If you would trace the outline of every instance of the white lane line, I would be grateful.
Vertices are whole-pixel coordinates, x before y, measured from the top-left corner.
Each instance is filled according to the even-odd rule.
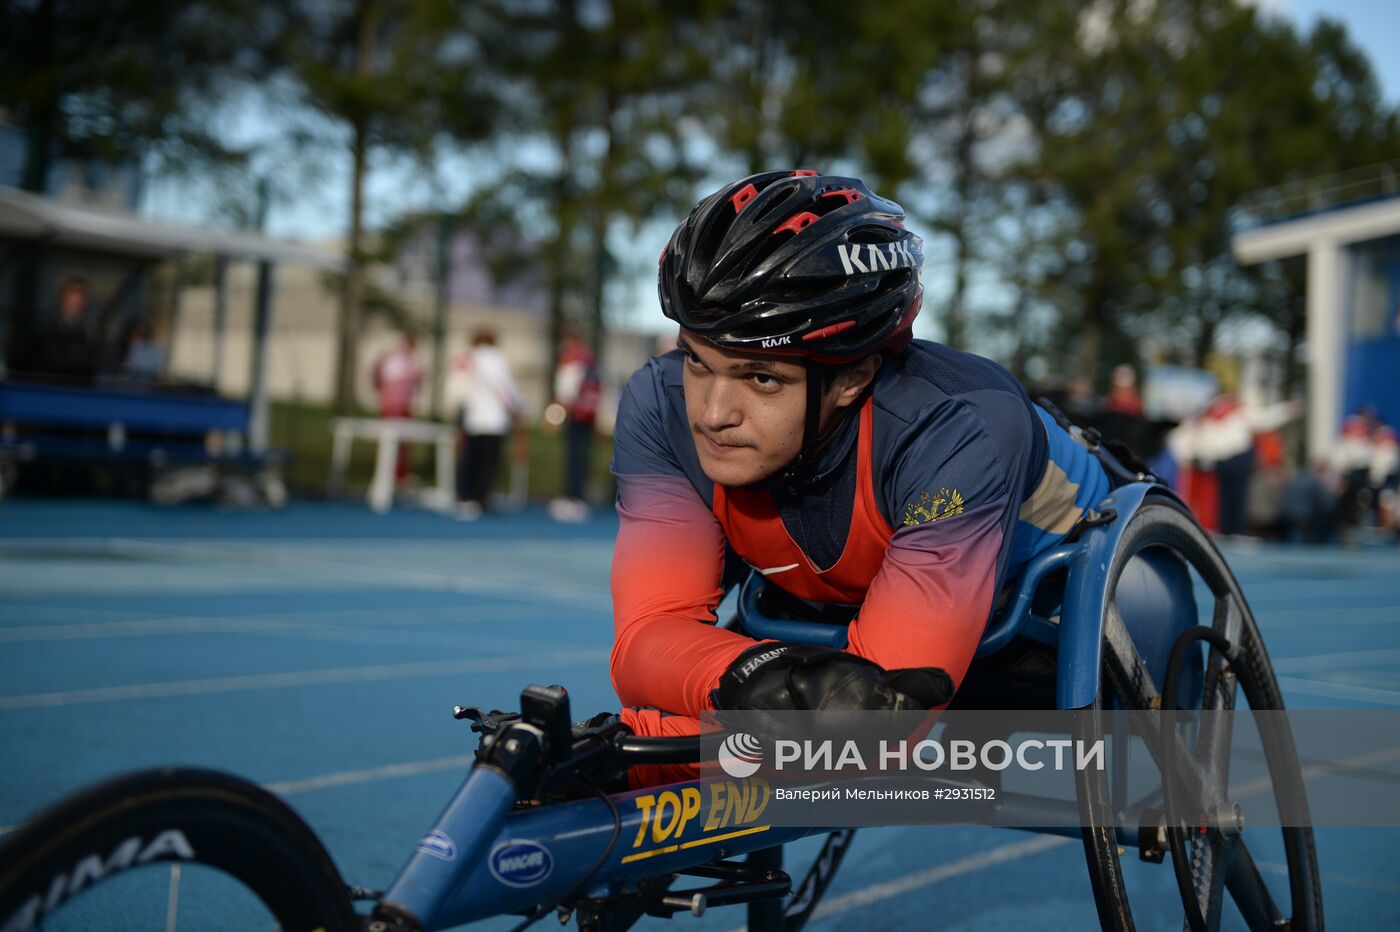
[[[1400,649],[1372,649],[1366,650],[1321,654],[1299,657],[1277,658],[1273,660],[1273,667],[1277,673],[1307,673],[1392,665],[1400,663]]]
[[[1357,779],[1376,779],[1363,774],[1359,774],[1354,771],[1400,759],[1400,747],[1392,747],[1346,758],[1333,762],[1318,762],[1300,767],[1300,774],[1305,781],[1312,778],[1328,774],[1339,774]],[[1272,777],[1264,776],[1230,788],[1230,796],[1242,799],[1273,792]]]
[[[590,549],[581,560],[578,546],[512,547],[506,556],[499,542],[475,541],[467,545],[450,540],[434,542],[420,554],[397,540],[391,553],[373,552],[338,541],[265,542],[167,541],[120,538],[98,539],[99,551],[113,556],[138,555],[152,563],[150,571],[161,570],[159,563],[179,562],[194,566],[204,574],[226,572],[231,565],[268,567],[266,583],[274,589],[310,578],[319,582],[364,585],[389,585],[490,595],[514,601],[543,601],[608,609],[611,605],[605,582],[609,547]],[[551,568],[547,586],[534,570],[541,565]],[[214,583],[203,577],[196,590],[208,589]],[[470,567],[476,575],[462,571]]]
[[[36,625],[0,629],[0,642],[72,640],[157,636],[180,634],[218,634],[275,631],[322,627],[314,622],[318,619],[334,623],[338,629],[343,621],[358,629],[366,627],[353,621],[357,617],[365,618],[373,624],[393,625],[458,623],[475,624],[497,621],[502,611],[520,611],[518,606],[495,606],[486,608],[460,605],[419,608],[352,609],[343,611],[321,610],[304,612],[213,616],[185,616],[76,624]],[[481,612],[493,613],[485,617],[470,617]]]
[[[1380,705],[1400,707],[1400,691],[1325,682],[1295,677],[1278,677],[1278,683],[1283,692],[1337,699],[1355,700]]]
[[[330,773],[308,778],[261,784],[264,788],[278,795],[287,796],[329,788],[414,776],[448,770],[461,770],[465,772],[476,761],[473,754],[463,754],[428,760],[387,765],[371,768]],[[12,825],[0,826],[0,837],[13,833],[22,827],[25,823],[17,823]]]
[[[812,919],[820,919],[857,909],[953,878],[1030,856],[1074,842],[1074,839],[1045,835],[981,852],[974,855],[888,881],[868,886],[823,902],[813,914]]]
[[[1320,876],[1324,884],[1332,884],[1348,886],[1394,894],[1400,892],[1400,884],[1391,883],[1363,878],[1325,873]],[[1261,871],[1281,876],[1288,876],[1288,869],[1286,864],[1256,861],[1257,865]]]
[[[392,628],[380,629],[340,629],[327,625],[305,626],[283,630],[255,631],[248,633],[256,637],[269,637],[312,641],[383,646],[426,646],[459,652],[486,648],[512,651],[533,649],[539,646],[539,639],[503,638],[471,633],[397,631]],[[583,649],[586,645],[550,639],[555,647],[571,649]]]
[[[305,548],[259,551],[251,548],[232,546],[189,545],[117,538],[109,543],[115,552],[150,552],[189,559],[210,556],[284,568],[297,564],[332,571],[331,576],[346,573],[345,581],[382,584],[392,581],[420,586],[426,584],[451,591],[463,591],[534,600],[559,601],[571,604],[580,599],[600,599],[610,606],[610,595],[595,586],[568,587],[555,578],[546,587],[534,573],[513,580],[497,570],[491,580],[475,579],[452,572],[438,572],[385,565],[382,559],[371,562],[360,562],[339,554],[333,558],[308,552]]]
[[[475,761],[474,754],[464,754],[422,761],[401,763],[357,770],[336,772],[299,780],[293,780],[262,784],[264,788],[274,793],[284,796],[324,789],[388,779],[408,777],[454,769],[467,770]]]
[[[1294,608],[1261,608],[1251,600],[1251,606],[1259,622],[1264,629],[1308,627],[1320,631],[1336,626],[1371,626],[1400,625],[1400,605]]]
[[[610,652],[606,649],[585,649],[526,655],[478,658],[232,676],[126,685],[69,691],[26,694],[0,697],[0,711],[5,711],[106,702],[309,686],[442,676],[465,673],[512,671],[541,666],[583,666],[606,662]]]

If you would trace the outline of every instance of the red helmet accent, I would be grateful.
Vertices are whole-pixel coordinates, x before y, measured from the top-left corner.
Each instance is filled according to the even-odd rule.
[[[820,339],[838,334],[856,326],[857,321],[853,320],[847,320],[807,333],[801,339],[805,342]]]
[[[818,176],[821,173],[811,170],[799,169],[801,170],[795,170],[790,173],[788,177]]]
[[[848,204],[861,199],[865,196],[854,189],[847,189],[835,190],[827,192],[821,195],[823,197],[843,196]]]
[[[737,214],[743,210],[745,206],[757,196],[757,190],[755,186],[750,183],[731,197],[730,200],[734,207]]]
[[[800,212],[773,230],[773,235],[783,232],[790,232],[795,233],[799,232],[820,218],[816,214],[809,212]]]

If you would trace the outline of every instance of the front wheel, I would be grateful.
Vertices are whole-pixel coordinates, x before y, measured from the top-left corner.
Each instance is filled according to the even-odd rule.
[[[281,800],[250,782],[219,772],[189,768],[161,768],[129,774],[88,788],[46,810],[24,826],[0,848],[0,932],[24,932],[34,928],[281,929],[290,932],[347,932],[360,926],[336,867],[310,828]]]

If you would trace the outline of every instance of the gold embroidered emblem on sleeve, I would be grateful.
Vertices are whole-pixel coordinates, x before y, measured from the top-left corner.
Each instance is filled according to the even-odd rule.
[[[917,501],[910,503],[905,510],[902,525],[909,527],[953,517],[963,512],[965,508],[964,499],[956,489],[941,488],[934,496],[926,491],[921,492]]]

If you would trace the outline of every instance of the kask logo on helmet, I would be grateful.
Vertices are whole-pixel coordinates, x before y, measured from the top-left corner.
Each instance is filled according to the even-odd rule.
[[[837,249],[845,274],[849,276],[858,272],[862,273],[893,270],[897,268],[916,267],[918,263],[909,249],[906,239],[881,245],[877,244],[838,244]],[[865,252],[865,262],[861,260],[862,248]]]

